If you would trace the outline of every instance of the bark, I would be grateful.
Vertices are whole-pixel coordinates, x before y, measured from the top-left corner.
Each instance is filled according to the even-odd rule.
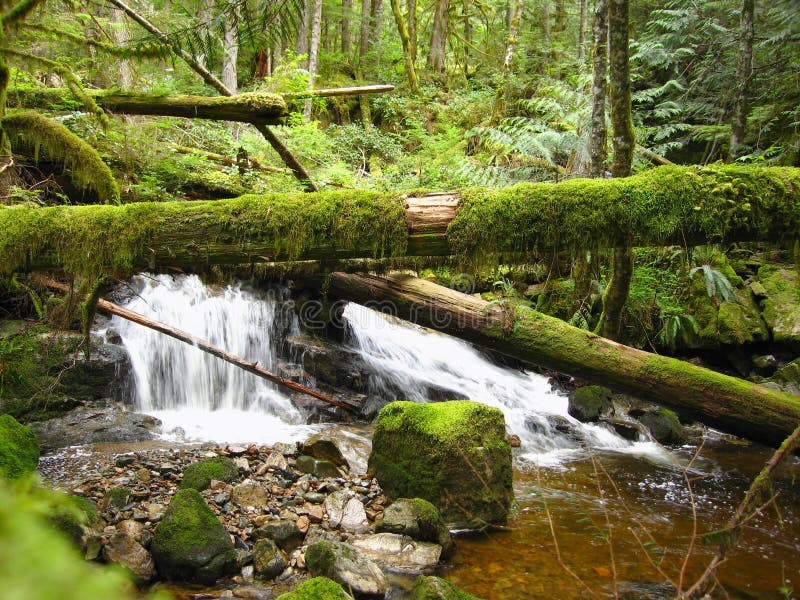
[[[379,54],[383,20],[382,16],[383,8],[383,0],[371,0],[370,11],[370,28],[369,37],[370,49],[373,54],[372,61],[373,65],[377,62]]]
[[[595,7],[593,27],[593,71],[591,128],[589,144],[589,177],[602,177],[604,173],[607,152],[606,107],[607,81],[607,59],[608,29],[607,0],[595,0]]]
[[[744,142],[748,109],[748,98],[749,84],[753,71],[754,14],[754,0],[742,0],[741,7],[739,43],[739,53],[736,77],[736,95],[732,122],[729,155],[729,161],[734,161],[741,153]]]
[[[371,7],[370,0],[362,0],[361,5],[360,33],[359,52],[359,64],[363,72],[367,60],[366,58],[370,48],[370,13]]]
[[[603,337],[616,340],[620,338],[621,318],[624,305],[628,298],[634,267],[633,249],[628,246],[617,246],[613,248],[612,263],[612,275],[603,297],[603,312],[600,319],[599,332]]]
[[[110,13],[111,35],[116,46],[125,46],[130,40],[130,34],[125,23],[123,16],[124,13],[118,8],[110,7]],[[121,90],[130,90],[133,86],[134,77],[132,65],[130,60],[126,58],[119,58],[118,63],[117,85]]]
[[[330,97],[360,95],[374,94],[391,92],[395,89],[394,85],[388,84],[376,84],[374,85],[345,87],[337,88],[329,88],[319,89],[307,92],[291,92],[282,94],[282,97],[288,101],[300,98],[313,97]]]
[[[578,59],[580,63],[584,63],[586,56],[586,39],[588,27],[588,0],[580,0],[580,20],[579,29],[578,52]]]
[[[303,6],[301,18],[298,30],[298,37],[296,49],[298,55],[303,54],[308,54],[309,48],[309,37],[311,17],[312,5],[313,0],[303,0]]]
[[[406,0],[408,16],[408,27],[412,60],[416,61],[418,50],[417,16],[417,0]]]
[[[446,43],[448,32],[448,13],[450,0],[436,0],[435,4],[430,46],[427,62],[428,65],[435,74],[440,75],[444,74],[446,63]]]
[[[238,92],[238,83],[237,64],[239,48],[238,37],[238,14],[235,15],[226,14],[224,18],[224,30],[222,54],[222,81],[226,88],[234,94]],[[237,9],[231,9],[237,11]]]
[[[351,17],[353,10],[353,0],[342,0],[341,38],[341,52],[346,62],[350,54],[352,41],[350,25],[351,25]]]
[[[514,56],[517,44],[521,20],[524,7],[524,0],[515,0],[511,8],[512,12],[509,24],[508,36],[506,46],[506,50],[503,63],[503,72],[504,82],[503,89],[498,91],[494,104],[492,120],[496,123],[504,116],[507,107],[510,101],[511,89],[511,76]]]
[[[652,354],[616,343],[528,308],[491,305],[486,301],[402,274],[387,276],[334,274],[329,279],[328,293],[339,298],[364,303],[379,303],[381,309],[393,308],[395,316],[452,334],[532,364],[566,373],[590,382],[661,403],[674,409],[684,417],[696,419],[721,430],[776,447],[800,424],[800,401],[798,397],[711,371],[673,358]],[[508,327],[510,317],[514,327]]]
[[[463,71],[465,80],[469,79],[470,50],[472,46],[472,30],[471,15],[472,9],[470,0],[464,0],[462,12],[464,27],[463,60]]]
[[[311,42],[309,50],[309,61],[308,65],[309,79],[308,87],[309,91],[313,90],[317,72],[321,31],[322,11],[322,0],[313,0],[313,12],[311,32]],[[306,100],[304,110],[304,117],[306,121],[310,121],[312,102],[310,98]]]
[[[408,78],[410,91],[414,94],[419,94],[418,87],[417,78],[411,46],[411,40],[400,7],[399,0],[390,0],[392,10],[401,40],[405,62],[406,73]]]

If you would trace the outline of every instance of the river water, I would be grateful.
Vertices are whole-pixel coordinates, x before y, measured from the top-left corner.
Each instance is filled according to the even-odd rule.
[[[441,396],[443,390],[502,409],[509,432],[520,436],[523,445],[515,451],[515,487],[517,504],[509,520],[509,529],[460,538],[458,555],[438,574],[483,598],[661,598],[671,596],[669,585],[685,587],[701,573],[713,548],[702,536],[721,527],[733,512],[753,478],[772,451],[712,431],[701,443],[668,450],[649,440],[630,442],[601,426],[580,424],[567,414],[567,400],[540,374],[498,365],[475,348],[459,340],[388,318],[352,303],[344,309],[348,345],[359,354],[368,368],[369,393],[389,399],[401,389],[405,398],[423,403]],[[135,380],[137,409],[162,419],[166,434],[188,440],[267,443],[303,439],[324,426],[305,426],[303,415],[277,387],[167,337],[115,318],[110,325],[119,332],[131,356]],[[274,371],[285,336],[302,330],[283,290],[256,293],[237,285],[209,289],[195,277],[140,276],[131,283],[136,292],[126,306],[187,331]],[[793,598],[790,587],[800,591],[800,488],[793,479],[800,462],[793,460],[775,481],[776,501],[748,523],[746,533],[722,569],[720,579],[730,598]],[[341,440],[356,449],[358,463],[364,465],[369,434],[359,429]]]

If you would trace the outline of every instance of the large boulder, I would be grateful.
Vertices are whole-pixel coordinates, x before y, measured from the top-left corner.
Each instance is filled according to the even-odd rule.
[[[612,410],[612,393],[610,389],[601,386],[591,385],[577,388],[570,396],[568,407],[568,414],[582,422],[595,422]]]
[[[309,546],[304,558],[309,572],[312,576],[321,576],[334,580],[353,592],[356,597],[383,597],[389,588],[387,579],[378,565],[351,545],[346,543],[329,541],[321,541]]]
[[[758,270],[758,275],[766,296],[761,303],[763,318],[772,333],[774,341],[788,344],[795,348],[800,348],[800,295],[798,295],[798,276],[795,269],[776,265],[764,265]]]
[[[351,596],[345,592],[341,585],[325,577],[315,577],[306,581],[290,592],[280,595],[276,600],[352,600]]]
[[[419,497],[429,501],[439,509],[445,522],[455,528],[474,528],[492,524],[505,524],[513,500],[511,450],[506,438],[504,417],[501,410],[470,401],[453,401],[425,404],[399,401],[390,403],[382,409],[378,417],[368,469],[378,480],[386,495],[391,499]]]
[[[159,573],[166,579],[210,584],[223,576],[232,572],[236,563],[236,553],[227,531],[207,505],[198,491],[192,487],[178,491],[172,499],[163,519],[156,529],[151,546],[151,550]]]
[[[384,510],[380,518],[376,521],[375,528],[376,533],[387,532],[407,536],[419,541],[432,542],[441,546],[443,557],[451,554],[455,546],[450,532],[443,520],[439,511],[432,503],[420,498],[407,499],[403,498],[397,500]]]
[[[8,414],[2,414],[0,418],[0,477],[15,479],[32,472],[36,470],[40,453],[40,448],[35,434],[27,427],[21,424]]]
[[[231,482],[238,478],[239,473],[239,469],[232,459],[225,457],[214,457],[200,460],[188,466],[184,469],[182,481],[180,485],[181,489],[193,488],[199,491],[205,490],[209,487],[212,480]]]
[[[478,597],[463,591],[447,581],[438,577],[430,576],[431,577],[421,576],[415,580],[414,585],[409,596],[409,600],[482,600]]]

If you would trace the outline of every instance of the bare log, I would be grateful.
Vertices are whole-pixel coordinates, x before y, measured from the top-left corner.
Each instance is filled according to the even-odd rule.
[[[746,381],[724,375],[675,359],[638,350],[601,337],[526,307],[491,305],[484,300],[406,275],[381,276],[334,273],[329,282],[328,293],[340,298],[367,304],[378,302],[381,309],[392,308],[394,315],[477,343],[529,363],[552,369],[671,407],[684,416],[748,439],[776,447],[800,424],[800,398]]]

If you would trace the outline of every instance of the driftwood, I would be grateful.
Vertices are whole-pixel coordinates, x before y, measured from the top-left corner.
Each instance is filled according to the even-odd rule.
[[[364,303],[377,303],[381,310],[391,308],[394,315],[477,343],[526,362],[565,373],[674,408],[681,415],[748,439],[776,447],[800,425],[800,397],[708,370],[676,359],[635,349],[571,326],[560,320],[525,307],[491,304],[481,299],[406,275],[381,276],[334,273],[328,281],[328,293],[338,298]]]

